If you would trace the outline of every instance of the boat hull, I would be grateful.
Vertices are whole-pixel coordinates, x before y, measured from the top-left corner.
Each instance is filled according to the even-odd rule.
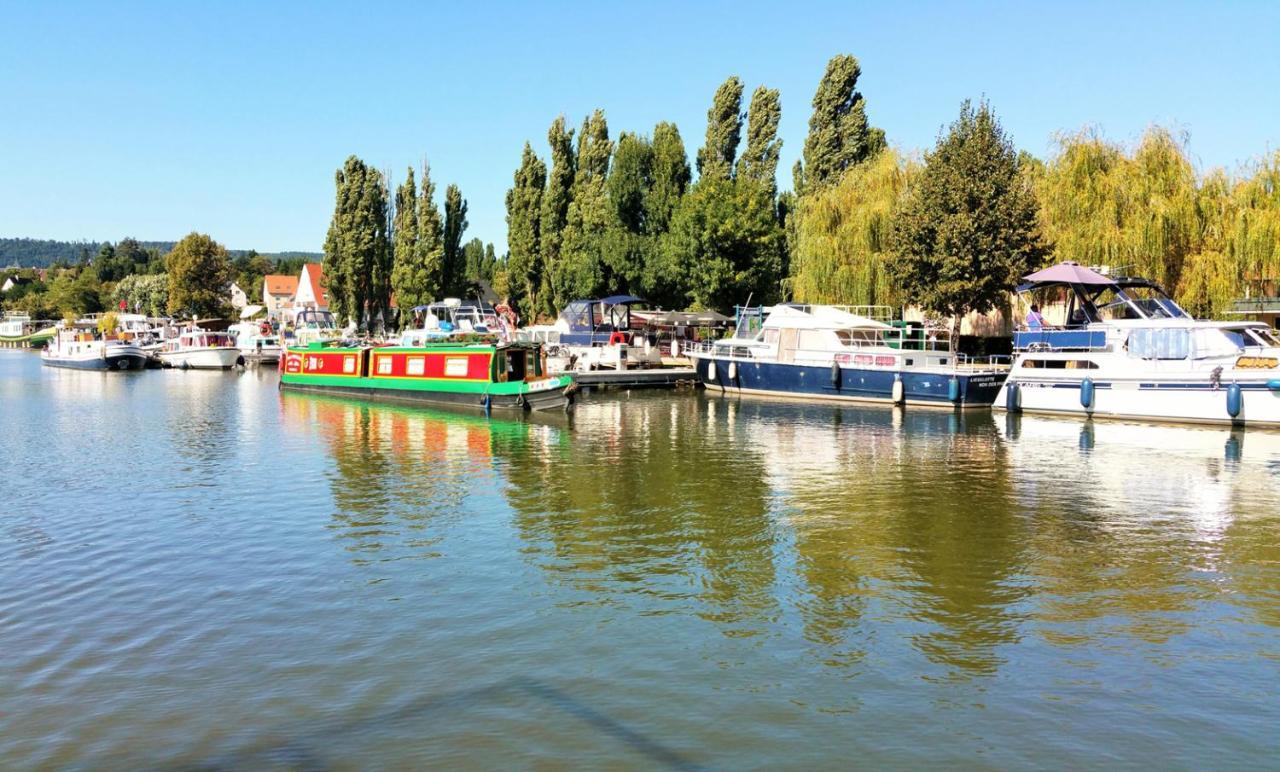
[[[167,367],[182,369],[230,369],[243,360],[240,350],[236,348],[206,348],[202,349],[182,350],[167,352],[160,352],[159,357],[163,365]]]
[[[281,381],[281,388],[292,391],[331,394],[399,404],[427,404],[481,410],[488,409],[520,412],[564,409],[573,403],[572,387],[564,387],[520,394],[483,394],[468,392],[452,392],[429,390],[415,390],[353,385],[330,385]]]
[[[967,408],[991,407],[1006,376],[1003,372],[940,371],[841,367],[838,384],[833,380],[831,367],[746,361],[695,355],[691,357],[700,382],[708,388],[734,394],[755,394],[780,397],[849,402],[897,403]],[[895,398],[895,381],[901,381],[901,397]],[[730,378],[730,363],[735,371]]]
[[[72,356],[68,357],[50,356],[42,356],[42,364],[51,367],[84,370],[111,371],[138,370],[145,369],[148,357],[140,351],[126,351],[117,353],[110,353],[105,356]]]
[[[1040,379],[1013,379],[1001,389],[995,404],[995,409],[1033,414],[1073,416],[1080,418],[1108,418],[1146,421],[1226,425],[1280,427],[1280,389],[1269,386],[1277,379],[1234,382],[1239,388],[1239,409],[1236,416],[1231,415],[1231,382],[1222,382],[1216,385],[1206,381],[1167,381],[1095,378],[1091,378],[1092,398],[1089,408],[1084,405],[1083,379],[1058,380]],[[1009,390],[1017,386],[1017,405],[1010,403]]]

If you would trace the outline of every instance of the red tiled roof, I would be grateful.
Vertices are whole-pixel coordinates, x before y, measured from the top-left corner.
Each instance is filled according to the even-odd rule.
[[[304,264],[302,274],[309,281],[314,298],[319,306],[327,306],[327,295],[322,286],[323,268],[321,263],[309,263]]]
[[[298,283],[298,277],[287,275],[265,275],[264,280],[267,293],[271,295],[279,295],[292,297],[296,294]]]

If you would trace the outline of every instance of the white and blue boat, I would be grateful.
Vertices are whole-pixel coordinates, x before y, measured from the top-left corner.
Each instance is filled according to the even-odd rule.
[[[1007,411],[1109,418],[1242,425],[1280,426],[1280,338],[1263,323],[1195,320],[1157,285],[1142,278],[1114,277],[1069,262],[1023,277],[1027,283],[1018,289],[1050,300],[1062,313],[1061,324],[1014,331],[1015,359],[1009,376],[994,406]]]
[[[141,347],[129,341],[97,338],[91,333],[72,329],[63,329],[41,352],[42,364],[46,366],[75,369],[111,371],[145,369],[148,357]]]
[[[785,304],[766,308],[739,308],[734,336],[708,344],[698,344],[687,351],[704,386],[731,394],[755,394],[796,398],[959,407],[990,407],[1009,369],[996,357],[976,361],[953,350],[947,331],[926,329],[922,326],[888,322],[889,308]]]

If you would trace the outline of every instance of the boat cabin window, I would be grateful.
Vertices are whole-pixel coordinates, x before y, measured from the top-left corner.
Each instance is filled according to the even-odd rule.
[[[1193,338],[1195,358],[1207,358],[1235,356],[1247,345],[1242,331],[1217,328],[1202,328],[1194,330]]]
[[[873,345],[880,345],[882,342],[879,329],[842,329],[835,331],[838,340],[841,345],[847,347],[855,347]]]
[[[1131,331],[1128,340],[1127,347],[1130,357],[1157,360],[1180,360],[1188,358],[1191,352],[1191,343],[1190,328],[1139,328]]]
[[[1098,365],[1093,361],[1081,359],[1077,360],[1053,359],[1029,359],[1024,362],[1022,366],[1026,368],[1041,369],[1098,369]]]
[[[764,343],[771,344],[776,344],[779,339],[779,330],[776,328],[770,328],[762,330],[761,339]]]
[[[829,331],[821,330],[800,330],[798,340],[798,348],[809,350],[826,350],[829,346]]]

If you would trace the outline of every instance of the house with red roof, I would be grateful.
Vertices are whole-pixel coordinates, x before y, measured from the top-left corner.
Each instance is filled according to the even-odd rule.
[[[262,303],[270,318],[279,319],[292,307],[299,283],[299,277],[287,275],[265,275],[263,281]]]
[[[327,310],[329,306],[329,301],[327,292],[323,287],[322,263],[308,263],[303,266],[297,283],[297,287],[293,301],[295,311],[304,309]]]

